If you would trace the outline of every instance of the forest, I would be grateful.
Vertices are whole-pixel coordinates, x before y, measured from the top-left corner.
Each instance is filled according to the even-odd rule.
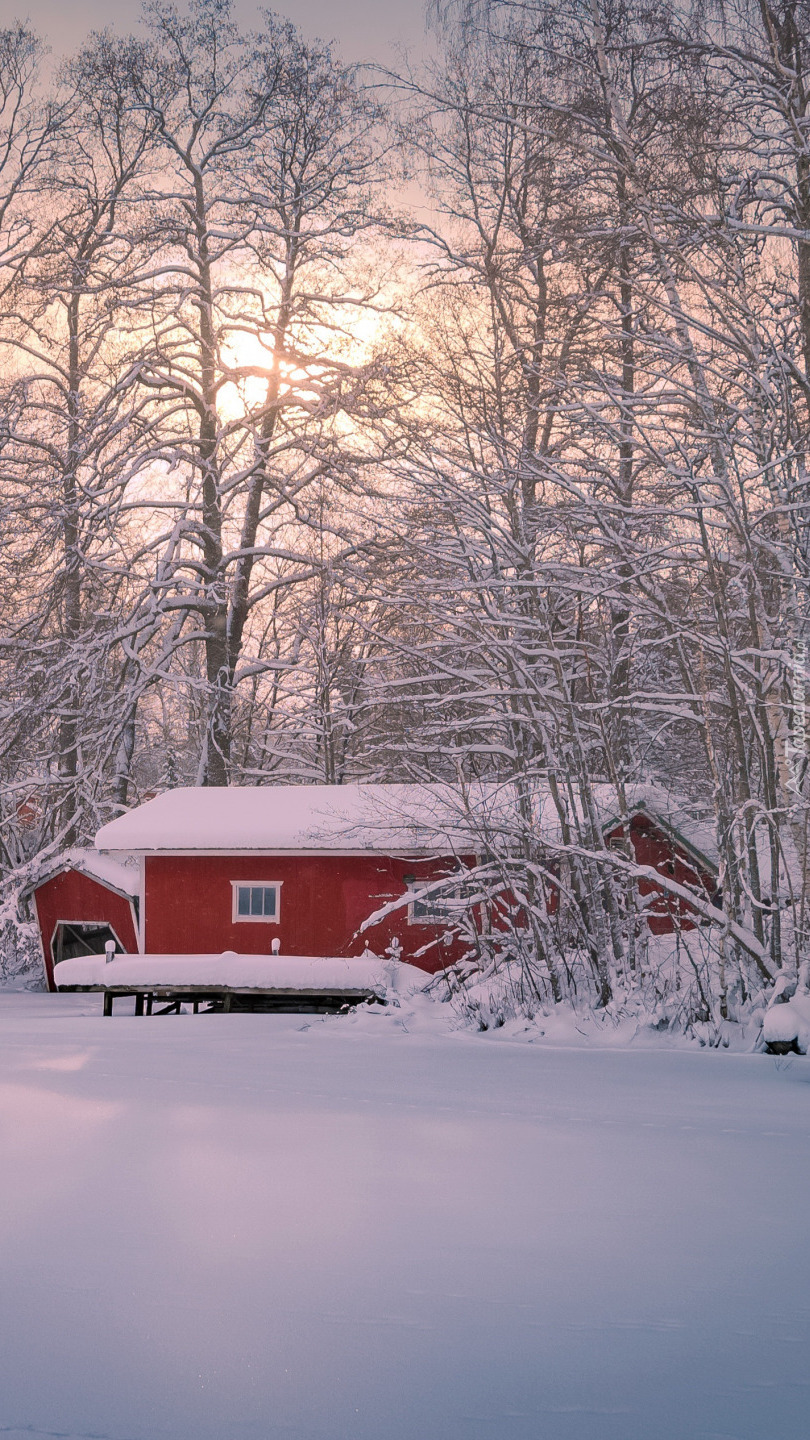
[[[809,984],[807,679],[810,620],[810,5],[807,0],[542,0],[436,1],[429,59],[409,69],[352,66],[269,12],[258,32],[240,31],[227,0],[151,1],[137,35],[96,34],[59,66],[25,23],[0,31],[0,869],[4,944],[12,951],[25,927],[18,895],[44,862],[132,805],[169,787],[425,780],[502,787],[511,805],[494,813],[461,888],[471,904],[508,892],[513,924],[479,942],[459,986],[507,971],[512,1006],[639,1007],[665,1025],[718,1024],[750,1015],[775,992]],[[649,937],[632,848],[604,842],[599,799],[609,789],[621,817],[641,784],[679,798],[717,846],[719,888],[694,931],[665,953]],[[551,829],[536,825],[538,795],[555,816]]]

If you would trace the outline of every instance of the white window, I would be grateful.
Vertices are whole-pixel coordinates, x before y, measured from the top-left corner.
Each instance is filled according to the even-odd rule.
[[[415,892],[408,908],[408,918],[410,924],[444,925],[458,920],[464,908],[464,904],[458,890],[441,890],[441,881],[433,888],[429,888],[429,882],[407,881],[409,890]]]
[[[278,923],[280,916],[280,896],[281,882],[232,882],[232,918],[234,922],[267,923]]]

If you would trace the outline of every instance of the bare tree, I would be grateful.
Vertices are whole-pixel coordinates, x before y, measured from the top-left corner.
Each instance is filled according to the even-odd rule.
[[[313,574],[311,555],[302,539],[309,526],[309,492],[329,477],[339,486],[351,475],[347,431],[339,419],[359,407],[362,369],[351,329],[374,300],[374,283],[352,264],[352,242],[371,225],[368,195],[378,172],[375,109],[327,51],[304,46],[291,26],[270,20],[260,35],[240,35],[220,0],[198,0],[184,16],[167,4],[148,8],[151,39],[139,54],[132,82],[161,147],[163,169],[151,195],[160,259],[154,282],[154,326],[150,356],[139,377],[161,410],[160,435],[146,458],[167,466],[177,514],[162,564],[164,610],[179,610],[203,625],[208,721],[198,777],[203,784],[226,785],[231,772],[234,697],[253,607],[272,595],[277,585],[304,582]]]
[[[44,714],[56,724],[52,738],[57,827],[68,841],[82,831],[81,807],[93,804],[98,758],[97,746],[90,740],[108,698],[110,645],[121,594],[128,581],[120,511],[141,420],[141,406],[133,384],[139,340],[138,291],[146,251],[135,225],[132,194],[141,181],[150,141],[149,120],[137,109],[127,84],[128,50],[102,38],[68,67],[64,79],[58,151],[40,173],[36,206],[44,231],[21,271],[16,290],[18,309],[3,338],[9,363],[17,369],[20,412],[8,458],[23,515],[37,528],[39,545],[60,556],[57,565],[47,569],[35,600],[19,615],[17,635],[50,669],[50,693]],[[40,723],[28,714],[32,732]]]
[[[458,48],[462,60],[420,86],[426,116],[421,141],[446,217],[434,236],[441,258],[429,278],[432,315],[443,305],[422,370],[435,427],[411,453],[408,479],[418,498],[409,524],[421,535],[433,623],[431,646],[415,646],[408,664],[434,715],[456,723],[428,764],[486,765],[515,784],[525,812],[520,893],[538,917],[537,954],[547,913],[531,875],[540,876],[530,799],[534,787],[548,787],[556,808],[566,881],[602,1003],[639,962],[638,898],[631,852],[607,852],[594,787],[612,786],[622,815],[631,782],[683,783],[684,761],[698,799],[715,812],[725,916],[715,910],[719,949],[713,991],[721,1018],[729,1012],[730,986],[743,998],[803,952],[792,899],[802,882],[800,805],[791,784],[783,647],[791,623],[783,599],[801,582],[791,530],[791,399],[768,257],[757,236],[723,222],[729,112],[702,50],[683,43],[668,7],[494,6]],[[788,915],[791,945],[784,952],[782,915]]]

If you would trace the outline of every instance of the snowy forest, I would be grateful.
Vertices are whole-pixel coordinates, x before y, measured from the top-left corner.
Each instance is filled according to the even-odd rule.
[[[270,13],[258,33],[240,32],[226,0],[191,0],[188,10],[153,0],[135,37],[98,33],[59,67],[23,23],[0,32],[0,676],[0,846],[6,934],[18,923],[18,894],[43,862],[130,806],[170,786],[441,780],[502,785],[514,799],[508,823],[491,822],[465,889],[470,902],[509,889],[515,924],[477,947],[474,976],[509,959],[520,978],[515,1004],[633,1004],[683,1025],[743,1017],[810,967],[806,686],[810,611],[810,3],[806,0],[711,0],[694,7],[662,0],[517,0],[435,6],[430,61],[400,70],[350,66]],[[650,943],[631,849],[604,843],[598,798],[608,786],[621,815],[639,784],[676,796],[711,833],[719,856],[718,893],[697,903],[699,945]],[[555,834],[537,831],[535,798],[541,792],[555,812]]]

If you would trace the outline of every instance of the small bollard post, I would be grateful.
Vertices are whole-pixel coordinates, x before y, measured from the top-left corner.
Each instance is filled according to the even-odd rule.
[[[115,958],[116,949],[114,940],[110,939],[105,942],[105,963],[109,965]],[[113,995],[109,992],[104,992],[103,1013],[105,1017],[113,1015]]]
[[[400,1003],[395,999],[398,988],[398,964],[401,960],[403,948],[398,936],[394,936],[385,951],[385,969],[387,973],[387,985],[388,993],[392,996],[394,1005]]]

